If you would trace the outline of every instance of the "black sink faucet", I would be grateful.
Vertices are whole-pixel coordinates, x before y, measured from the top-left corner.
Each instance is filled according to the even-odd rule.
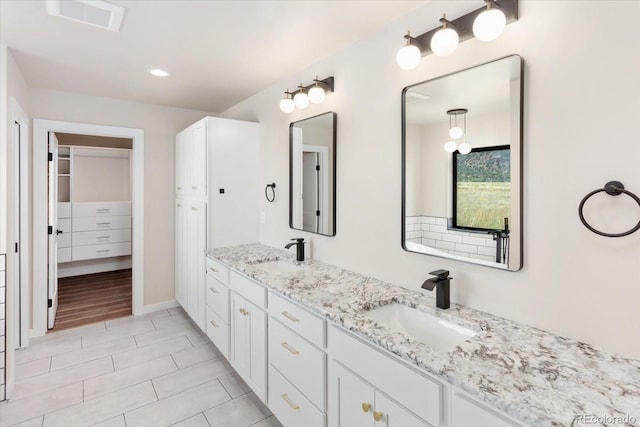
[[[303,262],[305,257],[304,250],[304,244],[307,242],[304,242],[304,238],[293,238],[295,239],[290,239],[296,242],[294,243],[289,243],[285,245],[285,249],[288,249],[295,245],[297,246],[296,251],[296,260],[300,262]]]
[[[442,269],[428,273],[436,276],[425,281],[421,287],[430,291],[433,291],[434,287],[436,288],[436,304],[438,308],[447,309],[450,307],[450,283],[451,277],[449,277],[449,271]]]

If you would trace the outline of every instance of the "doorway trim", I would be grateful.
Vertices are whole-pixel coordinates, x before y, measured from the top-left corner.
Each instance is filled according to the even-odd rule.
[[[132,245],[133,260],[132,265],[132,310],[134,315],[143,314],[144,294],[144,130],[140,129],[61,121],[33,119],[33,274],[33,328],[30,336],[41,336],[47,332],[47,256],[48,252],[47,237],[47,183],[48,132],[56,132],[132,139],[133,172],[132,177],[132,224],[133,228]]]

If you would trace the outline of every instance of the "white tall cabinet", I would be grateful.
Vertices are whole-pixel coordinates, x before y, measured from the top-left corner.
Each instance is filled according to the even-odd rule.
[[[176,236],[175,295],[178,302],[198,325],[204,329],[206,318],[206,274],[203,253],[209,248],[258,242],[258,212],[260,189],[258,181],[259,155],[259,125],[252,122],[206,117],[178,133],[176,137],[176,183],[175,187],[176,201]]]

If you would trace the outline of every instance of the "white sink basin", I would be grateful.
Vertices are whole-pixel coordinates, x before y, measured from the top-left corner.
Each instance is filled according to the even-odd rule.
[[[453,350],[456,346],[477,334],[475,331],[441,319],[437,317],[402,304],[394,303],[368,311],[364,316],[393,331],[404,333],[413,339],[421,342],[436,350],[446,352]]]
[[[275,274],[289,274],[297,272],[303,270],[303,267],[286,261],[280,260],[275,261],[271,261],[257,264],[256,267],[268,273]]]

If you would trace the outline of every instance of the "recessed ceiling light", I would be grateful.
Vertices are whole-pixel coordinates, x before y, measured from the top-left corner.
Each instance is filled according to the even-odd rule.
[[[150,74],[157,77],[167,77],[171,74],[165,70],[157,68],[151,68],[146,71]]]

